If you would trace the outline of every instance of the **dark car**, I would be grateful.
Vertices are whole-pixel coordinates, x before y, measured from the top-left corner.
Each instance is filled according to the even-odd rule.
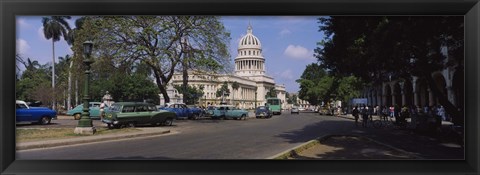
[[[173,121],[176,117],[174,112],[163,110],[157,110],[156,106],[153,104],[141,102],[117,102],[112,105],[106,113],[105,118],[101,121],[107,124],[109,128],[118,128],[122,127],[127,126],[133,127],[139,124],[149,124],[157,126],[160,125],[165,125],[169,126],[172,125]]]
[[[28,106],[26,102],[21,100],[16,100],[16,123],[38,123],[44,125],[48,124],[50,123],[52,119],[56,119],[57,117],[57,112],[48,108],[42,107],[32,107]]]
[[[273,115],[272,111],[269,108],[265,106],[258,106],[255,111],[255,114],[256,118],[271,118]]]
[[[174,112],[176,115],[177,119],[193,119],[195,120],[201,118],[199,117],[203,117],[204,113],[202,109],[195,107],[188,107],[187,105],[180,103],[173,103],[175,104],[170,104],[165,107],[162,107],[158,109],[161,110],[166,110],[172,112]]]

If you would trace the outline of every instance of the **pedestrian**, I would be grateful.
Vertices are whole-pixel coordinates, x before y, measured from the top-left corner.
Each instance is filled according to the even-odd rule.
[[[367,127],[368,117],[368,108],[365,106],[364,106],[361,112],[362,114],[362,125],[363,127]]]
[[[105,103],[103,100],[102,103],[100,105],[100,121],[104,121],[103,120],[105,114],[104,113]]]
[[[358,126],[359,112],[358,108],[357,107],[357,106],[353,109],[352,114],[354,116],[355,120],[355,126]]]
[[[393,118],[394,116],[394,107],[392,106],[389,107],[390,117]]]
[[[374,109],[373,106],[369,106],[368,109],[368,113],[370,121],[374,121],[373,120]]]

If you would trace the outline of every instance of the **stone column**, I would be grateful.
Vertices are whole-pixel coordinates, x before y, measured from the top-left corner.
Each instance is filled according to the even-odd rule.
[[[429,104],[428,102],[429,106],[433,106],[435,104],[435,100],[433,95],[434,95],[431,89],[429,89],[431,88],[427,89],[429,96]]]
[[[454,87],[451,86],[447,87],[448,100],[452,103],[452,104],[457,105],[456,103],[456,99],[454,98],[456,98],[454,93],[453,88]]]
[[[401,106],[402,106],[406,104],[406,95],[405,91],[404,82],[400,82],[399,84],[400,86],[400,90],[402,98],[402,105],[398,105]]]

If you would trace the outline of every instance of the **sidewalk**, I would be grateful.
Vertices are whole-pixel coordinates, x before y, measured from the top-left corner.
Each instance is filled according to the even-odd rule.
[[[442,135],[432,135],[415,133],[413,129],[375,128],[372,127],[366,128],[360,126],[353,129],[351,134],[346,133],[328,134],[315,139],[271,157],[269,159],[361,159],[449,159],[454,160],[463,159],[465,155],[464,148],[456,143],[445,140]],[[355,120],[352,115],[341,115],[328,117],[339,117],[351,120]],[[442,127],[449,127],[453,123],[442,121]],[[379,116],[373,116],[373,120],[380,119]],[[408,123],[411,122],[409,118]]]
[[[62,146],[72,145],[79,144],[96,142],[100,142],[116,140],[131,138],[152,136],[170,133],[169,129],[158,127],[146,127],[144,128],[136,128],[141,130],[141,131],[129,133],[116,133],[101,135],[83,136],[76,138],[71,138],[51,140],[46,140],[26,142],[16,143],[16,150],[24,150],[42,148]]]

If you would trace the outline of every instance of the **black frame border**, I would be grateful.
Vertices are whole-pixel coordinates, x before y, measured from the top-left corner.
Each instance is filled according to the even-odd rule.
[[[189,0],[96,0],[1,0],[0,5],[1,17],[0,24],[1,28],[0,35],[2,39],[0,46],[0,105],[0,174],[152,174],[303,174],[350,174],[354,173],[363,174],[381,173],[402,174],[479,174],[479,147],[478,92],[478,72],[480,53],[479,37],[480,23],[480,5],[479,0],[339,0],[235,0],[226,1],[218,0],[205,0],[201,1]],[[441,160],[415,161],[289,161],[267,160],[171,160],[167,161],[159,160],[84,160],[66,161],[44,160],[40,161],[26,160],[15,160],[15,126],[13,101],[15,100],[15,58],[15,15],[41,15],[45,16],[54,15],[153,15],[249,15],[354,15],[465,15],[465,50],[466,129],[466,159],[461,161]]]

